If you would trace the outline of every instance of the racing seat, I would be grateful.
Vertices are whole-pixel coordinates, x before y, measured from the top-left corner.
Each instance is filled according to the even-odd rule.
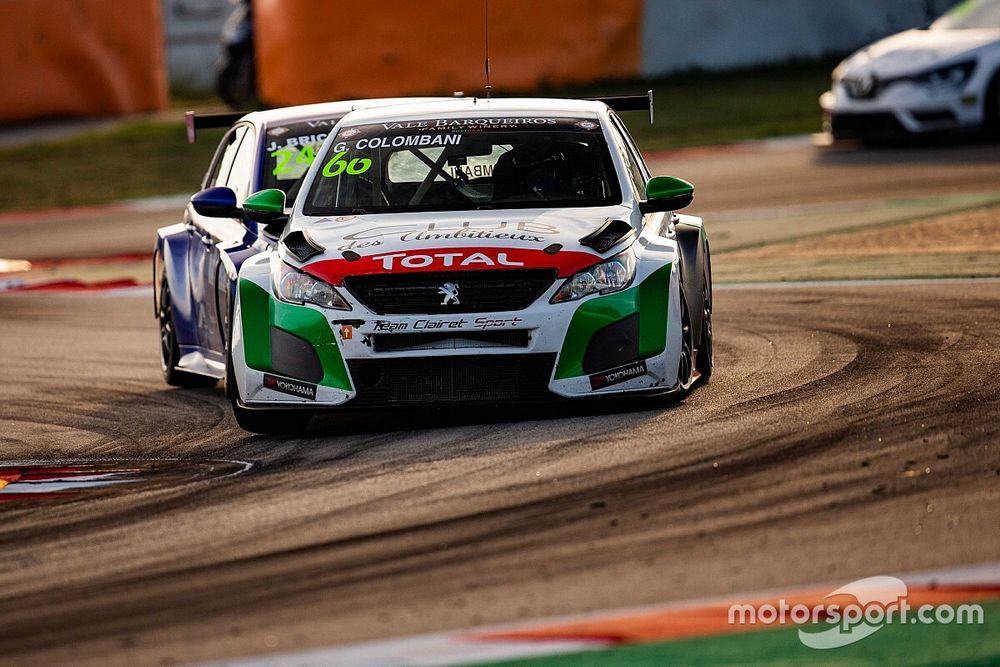
[[[493,201],[545,199],[547,194],[558,194],[591,197],[592,193],[582,193],[581,188],[585,186],[596,172],[592,152],[586,145],[570,142],[546,142],[519,146],[500,156],[493,169]]]

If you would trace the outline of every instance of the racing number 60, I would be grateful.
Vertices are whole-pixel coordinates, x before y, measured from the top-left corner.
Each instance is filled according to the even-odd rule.
[[[323,177],[335,177],[346,171],[350,175],[356,175],[361,174],[368,170],[372,165],[371,159],[367,158],[354,158],[349,162],[343,159],[347,151],[341,151],[333,156],[324,166],[322,171]]]

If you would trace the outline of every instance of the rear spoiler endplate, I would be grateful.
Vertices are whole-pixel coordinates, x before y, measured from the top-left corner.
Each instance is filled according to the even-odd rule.
[[[598,101],[603,103],[613,110],[618,112],[631,111],[647,111],[650,125],[652,125],[654,119],[653,96],[653,91],[649,89],[645,95],[635,95],[613,96],[590,98],[584,98],[593,101]]]
[[[204,114],[193,111],[187,111],[185,115],[185,121],[188,143],[194,144],[197,139],[197,132],[200,129],[217,128],[227,128],[232,126],[248,112],[234,112],[212,113]]]

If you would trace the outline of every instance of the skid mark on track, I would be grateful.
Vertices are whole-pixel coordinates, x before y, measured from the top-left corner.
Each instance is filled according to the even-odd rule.
[[[36,355],[43,379],[35,382],[31,363],[4,376],[34,390],[0,403],[0,417],[43,403],[34,423],[14,422],[9,441],[27,442],[52,421],[57,439],[90,428],[65,448],[136,449],[261,461],[257,472],[196,494],[166,491],[144,495],[136,506],[81,513],[66,505],[2,522],[0,538],[13,545],[0,571],[0,584],[12,595],[0,603],[0,652],[35,657],[72,643],[98,663],[102,638],[134,635],[156,647],[156,636],[199,637],[204,628],[242,628],[227,651],[264,652],[258,637],[271,633],[284,638],[312,628],[305,644],[438,627],[626,604],[701,594],[731,585],[768,586],[778,581],[828,579],[830,573],[882,571],[891,557],[930,567],[948,558],[978,558],[997,545],[983,517],[995,508],[1000,411],[998,287],[981,282],[960,290],[946,284],[719,292],[717,301],[718,365],[713,381],[678,406],[597,411],[582,415],[479,415],[334,419],[305,438],[254,438],[235,429],[220,391],[162,392],[156,369],[131,371],[126,391],[116,391],[114,373],[89,382],[72,378],[63,397],[50,389],[67,371]],[[125,348],[127,365],[155,359],[155,336],[148,347]],[[47,313],[18,299],[21,317]],[[217,632],[198,645],[229,646]],[[179,656],[150,649],[148,661]],[[85,570],[74,564],[99,552]],[[914,537],[914,515],[924,533]]]

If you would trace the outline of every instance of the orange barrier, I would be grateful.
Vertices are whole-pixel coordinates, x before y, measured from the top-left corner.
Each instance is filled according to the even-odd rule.
[[[3,0],[0,4],[0,122],[57,116],[106,115],[160,109],[167,105],[167,82],[160,0]]]
[[[480,0],[383,0],[369,3],[341,0],[254,0],[254,14],[258,81],[262,98],[275,106],[335,99],[438,93],[460,90],[480,94],[484,84],[484,3]],[[493,86],[506,89],[530,89],[542,84],[562,84],[632,76],[639,73],[642,0],[494,0],[490,6],[490,43]]]

